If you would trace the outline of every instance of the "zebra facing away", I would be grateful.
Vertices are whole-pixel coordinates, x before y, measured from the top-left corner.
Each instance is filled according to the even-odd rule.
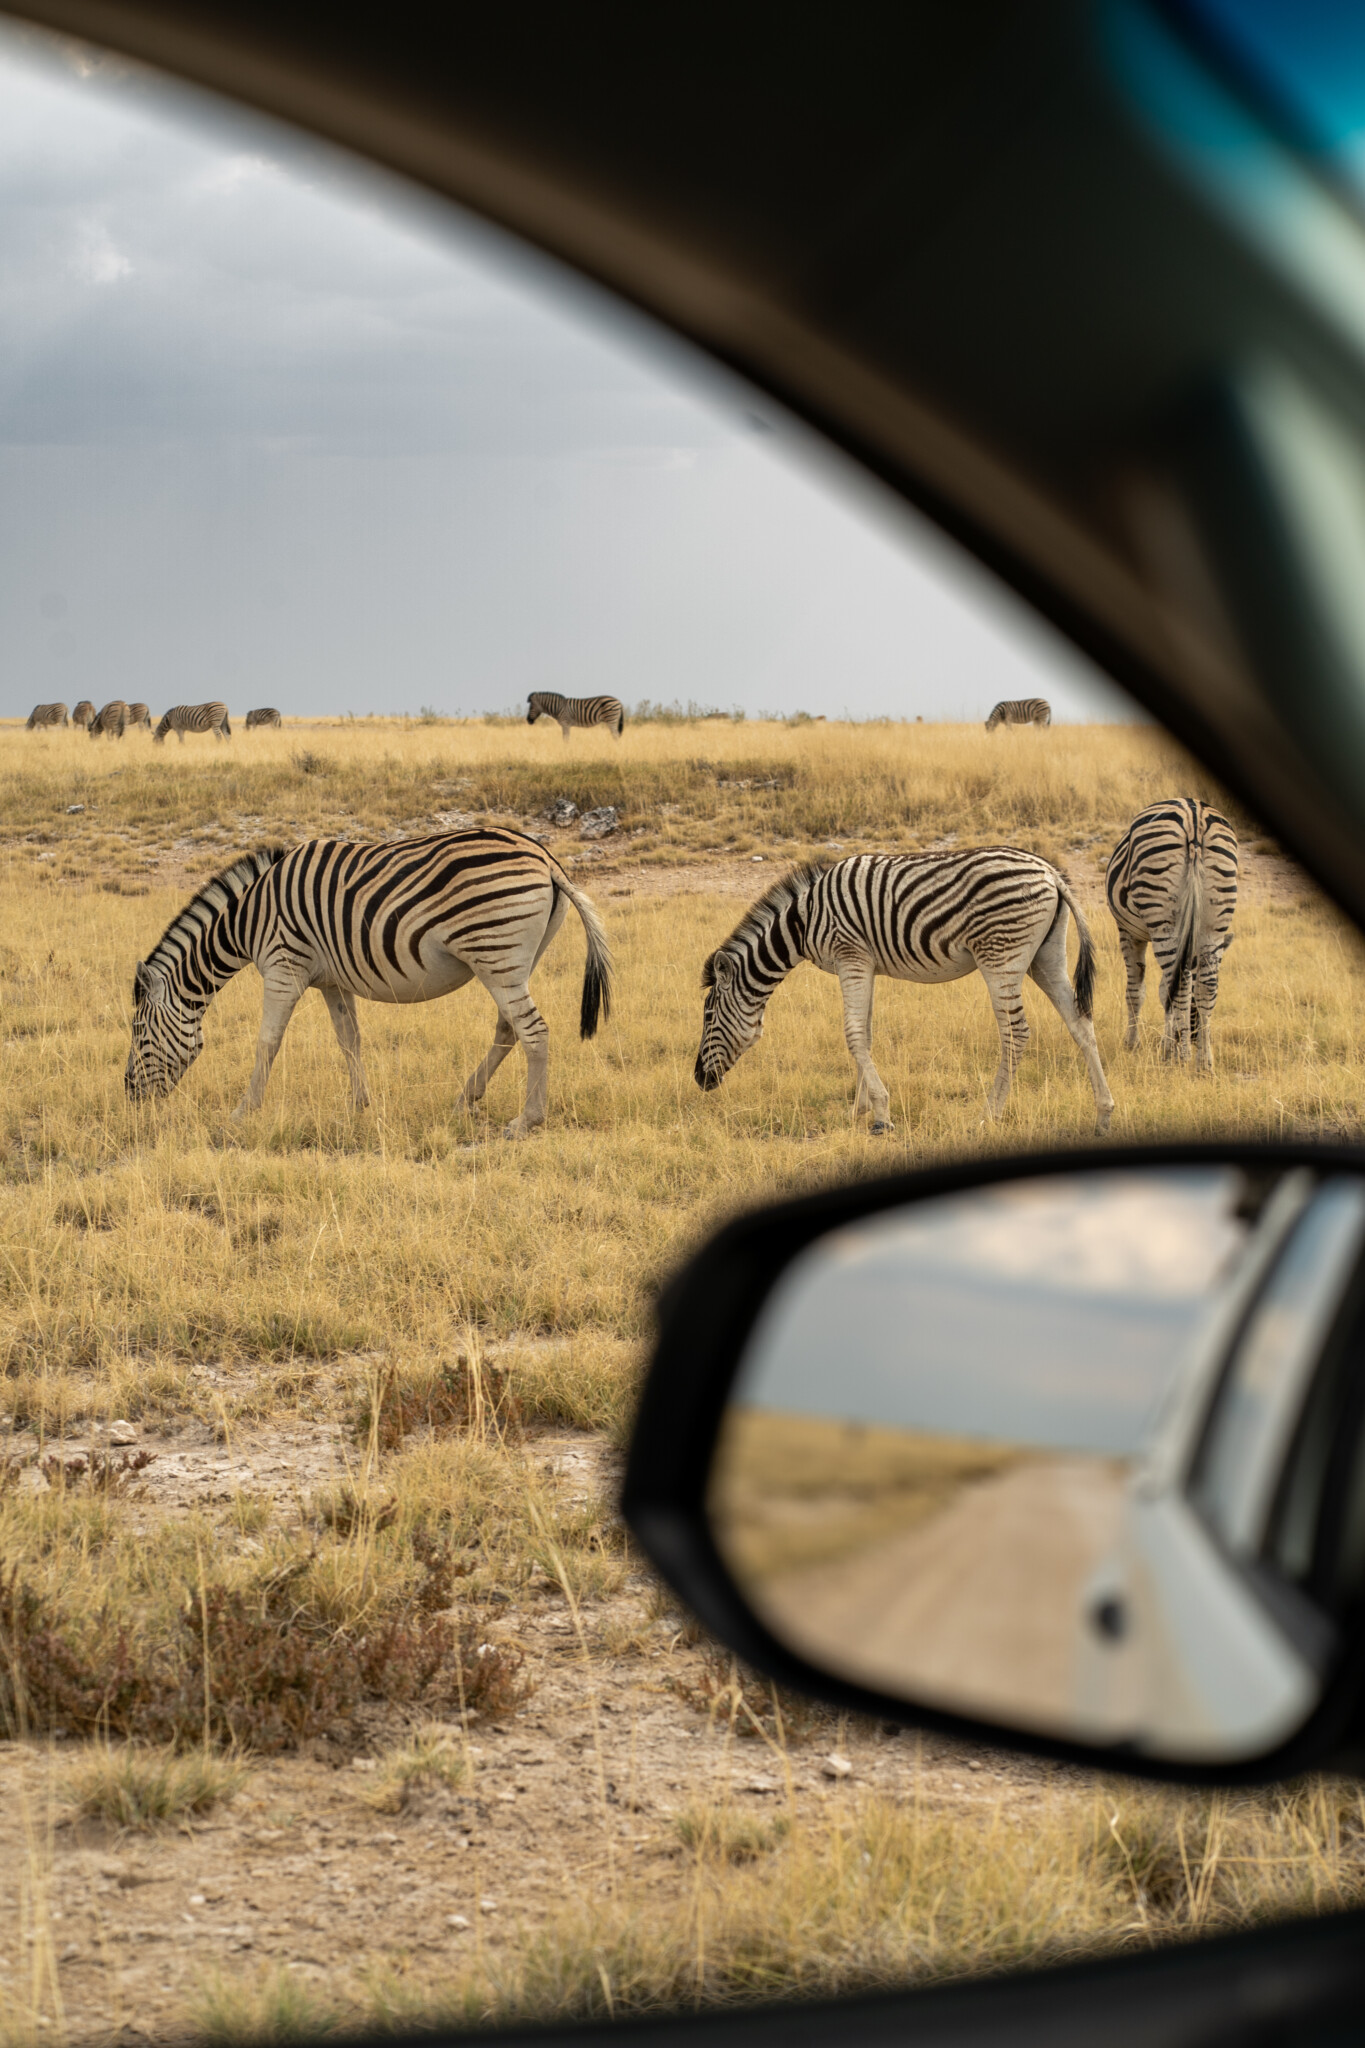
[[[135,702],[127,706],[127,725],[130,730],[141,726],[151,732],[150,709],[145,703]]]
[[[541,716],[553,717],[560,725],[564,739],[568,740],[571,729],[604,726],[614,729],[618,739],[623,731],[625,716],[623,704],[616,697],[604,695],[586,698],[570,698],[554,692],[536,692],[529,695],[527,724],[534,725]]]
[[[248,711],[244,724],[247,730],[263,727],[280,728],[282,723],[281,715],[277,708],[270,707],[262,707]]]
[[[91,740],[102,735],[122,739],[129,720],[129,708],[123,700],[110,700],[88,724],[88,733]]]
[[[173,730],[182,745],[186,732],[197,733],[212,731],[216,739],[223,740],[232,736],[227,706],[221,702],[215,701],[195,706],[176,706],[167,711],[163,716],[153,735],[154,742],[163,744],[168,733]]]
[[[1051,724],[1051,706],[1041,697],[1021,700],[1002,700],[996,704],[985,722],[985,728],[989,733],[1001,725],[1028,725],[1046,727]]]
[[[529,993],[529,978],[573,904],[584,926],[588,946],[579,1017],[582,1038],[594,1036],[600,1014],[609,1015],[612,963],[608,941],[596,910],[539,842],[508,828],[434,834],[395,845],[318,839],[289,850],[266,846],[247,854],[200,890],[173,921],[135,975],[132,1043],[124,1083],[132,1100],[170,1093],[203,1047],[203,1016],[215,993],[250,961],[264,977],[264,1003],[254,1069],[236,1118],[261,1105],[271,1067],[294,1009],[307,988],[321,990],[346,1061],[357,1109],[370,1100],[361,1058],[355,998],[411,1004],[445,995],[477,976],[497,1005],[498,1022],[490,1050],[463,1088],[463,1105],[478,1103],[497,1069],[518,1040],[527,1051],[528,1083],[524,1109],[503,1134],[520,1137],[545,1121],[549,1030]]]
[[[89,700],[80,700],[75,707],[71,715],[71,725],[87,730],[96,713],[95,705]]]
[[[65,727],[69,725],[67,706],[62,703],[39,704],[33,708],[26,723],[26,730],[35,730],[40,728]]]
[[[1201,800],[1183,796],[1152,804],[1137,815],[1109,859],[1105,890],[1115,920],[1127,972],[1126,1049],[1136,1048],[1149,941],[1161,972],[1159,991],[1165,1017],[1163,1054],[1186,1060],[1193,1038],[1196,1068],[1212,1072],[1211,1019],[1217,996],[1221,960],[1231,944],[1239,871],[1239,844],[1229,820]]]
[[[870,1047],[874,986],[877,975],[924,983],[952,982],[978,969],[986,983],[1000,1034],[1001,1060],[988,1097],[988,1114],[999,1116],[1009,1096],[1014,1067],[1030,1035],[1021,1000],[1022,980],[1030,975],[1054,1005],[1086,1060],[1100,1130],[1107,1128],[1113,1108],[1091,1021],[1095,954],[1088,928],[1066,880],[1046,860],[1019,849],[1000,847],[954,853],[899,856],[859,855],[831,864],[798,866],[760,898],[703,967],[704,1018],[694,1078],[703,1089],[714,1089],[744,1051],[760,1038],[765,1005],[783,978],[804,960],[838,976],[843,993],[845,1037],[858,1074],[855,1114],[870,1107],[874,1135],[891,1131],[888,1092],[873,1064]],[[1067,911],[1075,918],[1080,946],[1073,991],[1066,974]]]

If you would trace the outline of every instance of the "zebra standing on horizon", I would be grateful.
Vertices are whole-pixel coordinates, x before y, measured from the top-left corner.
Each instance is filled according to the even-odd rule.
[[[216,739],[222,740],[232,737],[227,706],[221,702],[214,701],[196,706],[175,706],[164,714],[153,735],[154,743],[163,744],[168,733],[174,731],[181,745],[186,732],[199,733],[212,731]]]
[[[70,723],[67,706],[63,703],[51,703],[34,706],[26,722],[26,730],[35,730],[40,728],[67,727]]]
[[[1046,727],[1051,725],[1051,707],[1047,701],[1040,698],[1030,698],[1022,700],[1002,700],[996,704],[985,722],[985,729],[990,733],[1001,725],[1018,725]]]
[[[490,1050],[463,1088],[464,1107],[480,1101],[493,1074],[518,1041],[528,1054],[528,1085],[523,1112],[503,1132],[518,1138],[545,1121],[549,1029],[529,993],[529,978],[573,904],[584,926],[588,947],[580,1009],[580,1036],[590,1039],[610,1007],[612,961],[606,934],[594,906],[540,843],[511,828],[486,828],[388,844],[316,839],[292,849],[261,847],[239,859],[197,892],[135,971],[132,1041],[124,1084],[131,1100],[169,1093],[203,1048],[203,1016],[216,991],[251,961],[265,981],[263,1011],[252,1078],[235,1117],[259,1107],[290,1016],[307,988],[321,990],[347,1064],[357,1109],[368,1105],[355,998],[408,1004],[438,998],[477,977],[497,1005],[498,1022]]]
[[[584,698],[569,698],[555,692],[536,692],[529,695],[527,724],[534,725],[540,717],[547,716],[557,719],[566,742],[573,727],[586,728],[601,726],[613,728],[618,738],[622,735],[625,719],[624,707],[618,698],[607,695]]]
[[[1156,802],[1139,813],[1111,855],[1106,872],[1106,895],[1116,924],[1127,974],[1126,1050],[1136,1048],[1149,941],[1161,972],[1159,995],[1166,1016],[1161,1047],[1165,1056],[1186,1060],[1194,1040],[1196,1069],[1209,1074],[1213,1066],[1210,1032],[1222,958],[1231,944],[1239,874],[1239,845],[1229,820],[1200,799],[1181,797]]]
[[[1087,924],[1067,882],[1047,860],[1012,847],[939,854],[854,856],[836,863],[799,865],[760,898],[703,967],[704,1018],[694,1077],[703,1090],[714,1089],[745,1050],[759,1040],[766,1003],[782,980],[804,960],[838,977],[843,992],[845,1037],[858,1074],[854,1113],[871,1108],[873,1135],[890,1132],[889,1095],[873,1063],[870,1048],[874,986],[877,975],[926,984],[951,981],[981,971],[1000,1033],[1001,1061],[988,1097],[988,1113],[996,1118],[1006,1105],[1017,1060],[1030,1036],[1020,994],[1024,977],[1031,976],[1053,1004],[1084,1057],[1095,1100],[1098,1129],[1106,1129],[1114,1106],[1101,1063],[1092,1022],[1094,950]],[[1073,989],[1065,974],[1068,910],[1076,923],[1080,948]]]
[[[80,700],[75,707],[71,714],[71,726],[87,730],[96,713],[96,708],[91,700]]]
[[[150,707],[144,703],[136,702],[127,706],[127,724],[129,729],[143,727],[151,731]]]
[[[122,739],[128,722],[128,705],[122,700],[111,700],[90,721],[87,730],[92,740],[101,735]]]
[[[247,730],[264,727],[277,728],[282,727],[281,713],[275,707],[261,707],[248,711],[244,724]]]

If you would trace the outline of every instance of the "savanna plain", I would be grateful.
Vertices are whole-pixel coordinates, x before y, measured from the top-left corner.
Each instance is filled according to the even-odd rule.
[[[1271,842],[1159,734],[1138,725],[1028,730],[653,719],[615,739],[511,722],[343,721],[166,746],[0,727],[0,1364],[0,2036],[17,2041],[272,2037],[350,2027],[616,2013],[903,1984],[1193,1935],[1365,1898],[1365,1815],[1358,1786],[1319,1780],[1260,1795],[1172,1795],[836,1717],[773,1692],[706,1642],[630,1551],[613,1504],[658,1281],[727,1213],[816,1182],[990,1148],[1087,1143],[1094,1114],[1080,1059],[1052,1010],[1026,993],[1034,1034],[1001,1124],[983,1122],[999,1045],[982,983],[879,988],[874,1054],[892,1095],[895,1136],[874,1141],[856,1121],[836,984],[803,968],[774,997],[764,1038],[711,1097],[694,1087],[702,960],[787,862],[853,851],[1012,842],[1058,861],[1080,893],[1100,950],[1096,1030],[1115,1099],[1114,1138],[1203,1133],[1360,1135],[1365,1110],[1360,943]],[[616,1004],[595,1041],[577,1039],[582,932],[571,916],[532,983],[552,1032],[548,1125],[522,1144],[499,1138],[525,1087],[516,1053],[473,1114],[457,1098],[492,1037],[492,1007],[478,986],[411,1010],[360,1007],[373,1107],[355,1113],[321,999],[300,1005],[260,1112],[233,1125],[259,1022],[259,980],[248,970],[213,1003],[202,1057],[169,1101],[134,1110],[123,1095],[133,969],[192,890],[248,845],[326,833],[391,838],[492,818],[541,834],[600,907],[617,956]],[[1154,992],[1137,1052],[1122,1051],[1123,974],[1101,887],[1106,854],[1141,805],[1183,791],[1224,802],[1244,842],[1244,884],[1213,1031],[1218,1071],[1203,1082],[1160,1061]],[[557,799],[618,812],[606,839],[548,822]]]

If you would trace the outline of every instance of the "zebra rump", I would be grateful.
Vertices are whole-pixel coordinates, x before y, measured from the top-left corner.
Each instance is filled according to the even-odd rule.
[[[1222,958],[1231,944],[1239,873],[1239,850],[1236,834],[1228,819],[1198,798],[1183,797],[1160,801],[1140,811],[1112,853],[1106,871],[1106,894],[1118,931],[1127,974],[1126,1049],[1136,1048],[1149,942],[1161,972],[1159,995],[1165,1017],[1162,1051],[1183,1061],[1195,1043],[1199,1068],[1212,1070],[1210,1030]]]
[[[102,708],[90,722],[88,728],[89,736],[93,739],[101,735],[123,738],[128,721],[128,705],[122,700],[113,700]]]
[[[96,716],[95,705],[89,700],[80,700],[75,707],[71,715],[71,724],[82,729],[87,729],[91,721]]]

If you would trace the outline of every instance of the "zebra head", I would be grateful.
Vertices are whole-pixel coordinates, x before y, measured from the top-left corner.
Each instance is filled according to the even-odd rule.
[[[705,991],[702,1036],[694,1071],[695,1082],[706,1092],[715,1089],[742,1054],[762,1036],[762,1019],[768,991],[755,985],[743,974],[741,958],[721,947],[703,965],[702,984]]]
[[[152,963],[138,962],[135,974],[132,1042],[125,1074],[125,1090],[132,1102],[170,1094],[203,1048],[202,1012],[185,1007],[176,994],[166,970]]]

